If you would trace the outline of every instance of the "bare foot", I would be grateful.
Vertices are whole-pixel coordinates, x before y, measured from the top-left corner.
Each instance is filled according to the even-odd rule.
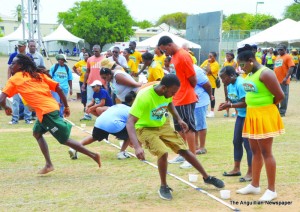
[[[100,169],[101,166],[101,164],[100,155],[97,153],[95,153],[95,157],[93,158],[97,163]]]
[[[52,166],[48,166],[50,167],[46,166],[37,173],[39,174],[46,174],[54,170],[54,167]]]

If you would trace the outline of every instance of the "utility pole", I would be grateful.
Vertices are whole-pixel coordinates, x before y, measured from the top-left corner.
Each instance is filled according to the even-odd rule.
[[[21,14],[22,18],[21,20],[22,24],[23,31],[22,29],[22,31],[23,35],[22,33],[23,39],[24,41],[25,39],[25,22],[24,17],[25,19],[24,5],[24,0],[21,1],[22,9],[21,7],[22,11],[21,9],[22,13],[21,11],[22,15]]]

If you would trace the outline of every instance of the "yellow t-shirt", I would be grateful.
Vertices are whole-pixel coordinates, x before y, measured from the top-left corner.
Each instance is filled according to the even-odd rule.
[[[299,63],[300,55],[296,55],[290,54],[293,59],[293,61],[295,64],[295,65]]]
[[[159,62],[155,61],[153,61],[149,67],[148,70],[148,82],[151,82],[161,80],[164,76],[164,72],[162,67]]]
[[[262,59],[260,57],[256,57],[256,61],[260,64],[262,64]],[[274,57],[276,58],[275,55]]]
[[[220,68],[219,63],[217,61],[213,61],[215,62],[209,64],[210,65],[210,69],[212,73],[213,74],[207,74],[209,80],[211,84],[212,88],[216,88],[215,78],[219,77],[218,76],[218,73]],[[208,63],[208,60],[205,60],[201,65],[200,67],[206,70]]]
[[[233,60],[230,62],[226,61],[223,63],[223,67],[228,66],[233,66],[235,68],[237,63]]]
[[[139,65],[142,61],[142,54],[140,52],[136,51],[132,54],[130,54],[129,58],[133,60],[135,63],[137,68]]]
[[[158,61],[156,62],[160,63],[161,66],[164,67],[164,61],[166,57],[164,54],[160,56],[155,55],[154,57],[154,61]]]
[[[190,54],[191,58],[192,58],[193,64],[197,64],[197,60],[196,57]]]
[[[74,65],[75,67],[81,75],[80,76],[79,82],[80,80],[80,82],[84,82],[84,76],[86,72],[87,68],[87,62],[84,60],[82,60],[78,62]]]
[[[127,62],[127,64],[129,68],[129,73],[137,73],[138,71],[138,69],[135,63],[132,59],[129,59]]]

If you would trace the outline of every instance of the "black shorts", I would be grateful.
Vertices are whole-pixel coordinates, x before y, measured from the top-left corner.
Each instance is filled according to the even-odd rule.
[[[126,125],[122,130],[116,133],[110,133],[101,129],[100,129],[96,127],[93,128],[93,130],[92,135],[95,140],[102,141],[104,139],[108,139],[109,134],[111,134],[115,136],[119,139],[123,140],[127,140],[129,137],[127,132]]]
[[[194,116],[195,104],[197,103],[193,103],[191,104],[179,106],[175,106],[176,109],[179,115],[188,126],[190,131],[196,132],[195,118]],[[178,131],[182,131],[181,127],[180,126],[177,121],[173,118],[175,130]]]

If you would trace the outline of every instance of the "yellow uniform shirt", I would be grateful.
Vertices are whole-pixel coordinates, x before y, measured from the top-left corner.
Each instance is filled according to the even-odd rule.
[[[209,80],[211,84],[212,88],[216,88],[215,78],[219,77],[218,76],[218,73],[220,68],[219,64],[216,60],[215,62],[208,64],[210,65],[210,69],[212,73],[213,74],[207,74]],[[207,69],[208,61],[209,60],[205,60],[201,65],[200,67],[206,70]]]
[[[149,67],[148,70],[148,82],[152,82],[154,81],[161,80],[164,76],[164,72],[162,67],[157,61],[153,61]]]
[[[297,54],[297,55],[290,54],[292,58],[295,65],[299,63],[300,55]]]
[[[232,67],[236,68],[236,63],[233,59],[231,62],[226,61],[223,63],[223,67],[228,66],[234,66]]]
[[[130,54],[129,58],[133,60],[135,63],[137,68],[139,65],[142,61],[142,54],[140,52],[136,51],[132,54]]]
[[[164,67],[164,61],[166,57],[164,54],[160,56],[155,55],[154,57],[154,61],[158,61],[156,62],[160,63],[161,66]]]
[[[82,60],[78,62],[74,65],[75,67],[81,75],[80,76],[79,82],[80,80],[80,82],[84,82],[84,76],[86,72],[87,68],[87,62],[84,60]]]
[[[132,59],[129,59],[127,62],[128,67],[129,69],[129,73],[137,73],[138,71],[138,69],[135,63]]]

